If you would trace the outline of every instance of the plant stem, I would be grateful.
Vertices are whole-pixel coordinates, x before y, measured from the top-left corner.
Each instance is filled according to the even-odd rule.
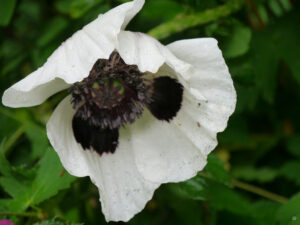
[[[271,192],[265,190],[261,188],[236,180],[232,180],[232,185],[236,187],[258,195],[274,201],[281,203],[285,203],[289,200],[288,199],[284,197]]]
[[[189,28],[214,21],[220,18],[225,17],[237,11],[243,7],[244,1],[242,0],[231,0],[225,4],[214,9],[210,9],[202,12],[189,14],[183,13],[178,15],[173,19],[154,28],[149,31],[148,34],[158,39],[162,39],[167,37],[175,33],[177,33]]]

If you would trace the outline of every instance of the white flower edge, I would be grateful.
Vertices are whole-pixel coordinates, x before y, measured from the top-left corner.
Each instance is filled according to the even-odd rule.
[[[205,50],[202,57],[195,55],[200,61],[195,61],[196,66],[185,56],[187,62],[183,63],[184,67],[189,64],[188,70],[176,71],[171,68],[183,68],[177,64],[181,60],[174,60],[174,55],[164,60],[169,64],[163,64],[155,75],[168,75],[181,79],[188,77],[185,81],[187,87],[184,91],[184,96],[181,109],[176,117],[169,123],[157,120],[146,110],[139,119],[125,129],[121,129],[119,145],[114,154],[105,154],[100,157],[93,151],[84,151],[74,138],[71,125],[74,112],[67,97],[54,112],[47,125],[47,134],[52,145],[59,155],[64,167],[72,174],[76,176],[90,176],[99,189],[103,212],[107,221],[128,221],[133,215],[142,210],[147,202],[152,196],[155,189],[162,183],[183,181],[194,176],[205,167],[207,154],[217,146],[216,133],[223,130],[226,126],[228,118],[234,110],[236,97],[232,82],[227,67],[214,39],[195,39],[172,43],[169,48],[181,57],[182,52],[177,45],[182,46],[191,55],[196,54],[197,50]],[[136,41],[143,41],[146,46],[159,46],[159,53],[172,54],[154,40],[146,36]],[[144,55],[135,49],[139,44],[132,46],[127,43],[126,48],[133,49],[134,54],[127,54],[141,62]],[[209,92],[205,85],[208,80],[213,82]],[[200,94],[202,98],[197,98],[194,89]],[[129,33],[130,35],[144,36],[144,34]],[[203,91],[200,87],[197,82],[203,82]],[[184,71],[192,74],[184,76]],[[160,57],[162,56],[153,54],[152,57]],[[120,172],[122,179],[118,177]],[[196,45],[190,44],[194,41]]]
[[[206,163],[206,157],[217,145],[216,133],[222,131],[226,128],[228,119],[235,109],[236,101],[236,94],[231,77],[220,50],[215,39],[211,38],[201,38],[199,39],[194,39],[178,41],[170,44],[168,48],[180,59],[191,65],[194,68],[185,72],[191,73],[187,83],[188,88],[184,89],[184,94],[182,106],[176,117],[170,123],[154,121],[148,122],[140,120],[134,123],[131,128],[133,133],[132,140],[135,152],[136,163],[139,170],[148,181],[163,183],[184,181],[196,175],[198,171],[202,170]],[[171,75],[175,73],[167,66],[163,66],[158,73],[162,75],[167,74]],[[141,127],[145,128],[146,132],[140,132]],[[185,145],[181,145],[180,142],[185,143]],[[189,140],[190,144],[184,141]]]
[[[117,48],[118,42],[118,34],[140,10],[144,4],[144,0],[134,0],[134,1],[126,3],[112,9],[85,26],[80,30],[75,33],[67,40],[60,45],[52,54],[44,65],[21,80],[6,90],[2,97],[2,101],[3,105],[16,108],[19,107],[26,107],[38,105],[45,101],[50,96],[62,90],[67,88],[72,84],[88,76],[90,70],[97,59],[102,58],[107,59],[112,51]]]
[[[137,170],[134,157],[133,147],[130,138],[131,134],[129,129],[120,129],[119,146],[114,154],[104,154],[100,157],[95,151],[88,150],[84,151],[79,143],[75,140],[72,129],[72,119],[75,112],[70,103],[70,97],[68,96],[60,103],[53,113],[47,125],[47,134],[51,144],[57,152],[62,163],[69,173],[75,176],[89,176],[94,184],[98,187],[99,191],[102,210],[105,217],[106,221],[127,221],[143,209],[148,201],[152,198],[154,191],[160,184],[148,181]]]

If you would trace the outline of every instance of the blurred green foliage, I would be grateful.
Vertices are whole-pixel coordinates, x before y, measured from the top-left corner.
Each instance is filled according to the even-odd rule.
[[[226,131],[218,135],[219,143],[217,148],[209,157],[205,170],[192,179],[182,183],[162,185],[144,210],[127,224],[136,224],[241,225],[296,225],[300,224],[300,87],[300,32],[299,28],[300,20],[299,2],[291,0],[147,0],[144,8],[131,23],[127,29],[149,33],[166,44],[176,40],[199,37],[215,37],[218,41],[233,78],[238,98],[236,111],[230,120]],[[76,179],[65,172],[57,156],[50,146],[45,133],[45,124],[55,106],[65,93],[61,93],[51,98],[41,106],[17,110],[0,107],[0,218],[8,218],[21,225],[105,224],[98,200],[98,191],[87,178]],[[43,64],[47,58],[60,43],[85,24],[95,19],[97,15],[125,1],[121,0],[0,0],[0,7],[0,93],[17,81]]]

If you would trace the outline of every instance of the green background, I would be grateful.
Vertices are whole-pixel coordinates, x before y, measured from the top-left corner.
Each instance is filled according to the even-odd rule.
[[[193,179],[182,183],[162,185],[155,193],[154,197],[142,212],[134,217],[128,224],[133,225],[171,225],[175,224],[198,225],[300,225],[300,64],[300,20],[299,1],[285,0],[147,0],[145,6],[129,25],[128,29],[148,33],[166,44],[176,40],[200,37],[213,37],[217,39],[231,73],[237,93],[237,107],[225,131],[218,135],[219,145],[209,157],[207,167]],[[40,106],[28,108],[12,109],[0,106],[0,219],[8,218],[20,225],[43,224],[84,224],[89,225],[105,223],[98,197],[98,191],[88,178],[76,178],[69,175],[63,168],[57,156],[50,146],[45,133],[45,124],[54,108],[67,92],[63,92],[52,97]],[[125,1],[98,0],[0,0],[0,90],[1,96],[5,89],[42,65],[59,44],[98,15]]]

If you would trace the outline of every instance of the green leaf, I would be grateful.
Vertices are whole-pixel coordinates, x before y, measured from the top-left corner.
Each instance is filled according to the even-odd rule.
[[[15,8],[16,2],[16,0],[0,0],[0,26],[4,26],[8,25],[11,19]]]
[[[281,206],[277,213],[276,218],[277,221],[279,225],[299,225],[300,223],[300,193],[298,193],[288,201],[288,202]]]
[[[222,210],[226,210],[233,213],[243,215],[249,215],[252,211],[251,204],[243,197],[238,193],[232,189],[220,183],[211,180],[207,180],[207,186],[205,189],[207,199],[207,203],[212,205],[215,209]]]
[[[279,60],[279,55],[276,53],[277,49],[277,45],[270,39],[272,38],[270,32],[264,32],[266,33],[258,32],[254,32],[253,37],[251,43],[251,59],[253,68],[255,68],[253,71],[255,84],[262,96],[267,102],[271,103],[274,101],[274,97],[276,88],[277,80],[276,73]]]
[[[60,0],[56,0],[55,2],[55,6],[58,11],[62,13],[69,14],[70,12],[71,7],[73,0],[66,0],[62,1]]]
[[[300,168],[300,161],[288,161],[280,168],[279,173],[279,174],[292,181],[299,185],[300,185],[300,178],[299,174]]]
[[[174,1],[170,0],[163,0],[165,1],[157,0],[153,0],[148,2],[147,3],[143,9],[140,14],[145,20],[150,20],[148,21],[155,20],[164,20],[166,21],[175,17],[178,13],[182,12],[182,6],[178,3]],[[165,10],[168,9],[167,11]]]
[[[37,45],[41,47],[45,46],[49,43],[55,38],[57,37],[59,33],[63,31],[67,26],[68,24],[67,20],[62,17],[54,17],[53,19],[48,22],[48,24],[46,24],[44,30],[41,35],[37,41]]]
[[[169,186],[168,186],[175,194],[180,196],[184,198],[189,198],[195,200],[204,200],[205,197],[204,196],[205,180],[199,175],[197,175],[197,176],[187,181],[179,183],[180,184],[169,184]]]
[[[189,14],[183,13],[178,15],[173,19],[154,28],[149,31],[148,34],[156,38],[161,39],[168,37],[173,34],[180,32],[192,27],[197,26],[211,22],[223,17],[225,17],[241,8],[244,2],[240,0],[229,0],[225,4],[214,9],[210,9],[202,12],[194,13],[187,13]]]
[[[34,225],[81,225],[83,224],[73,223],[65,222],[54,219],[49,220],[38,223],[34,223]]]
[[[10,164],[7,159],[6,159],[4,154],[3,151],[3,147],[5,142],[3,141],[0,146],[0,172],[1,174],[6,176],[10,176],[12,172],[11,173],[11,168]]]
[[[298,136],[289,137],[286,141],[286,146],[288,151],[295,156],[300,157],[300,135],[296,135]]]
[[[33,161],[43,156],[46,150],[49,146],[49,142],[47,138],[46,133],[43,129],[42,132],[38,127],[30,125],[27,125],[25,128],[25,133],[29,140],[30,140],[31,146],[32,151],[30,155]]]
[[[48,149],[45,155],[41,161],[39,167],[36,178],[33,182],[29,200],[33,206],[34,205],[39,203],[55,195],[60,190],[68,188],[75,179],[76,178],[72,176],[65,172],[62,166],[56,153],[53,149]]]
[[[238,179],[242,179],[248,181],[257,181],[262,183],[265,182],[269,182],[273,180],[278,176],[278,172],[276,170],[269,168],[263,168],[245,167],[235,167],[233,171],[232,169],[232,174],[234,177]]]
[[[236,24],[233,28],[229,36],[225,41],[223,44],[223,50],[224,56],[228,58],[232,58],[240,56],[246,54],[249,49],[252,34],[250,28],[247,27],[241,24]]]
[[[75,179],[74,177],[65,172],[61,164],[57,155],[53,149],[48,149],[46,153],[40,162],[35,176],[33,180],[27,187],[23,187],[22,190],[15,193],[10,193],[15,195],[12,202],[9,206],[9,210],[14,211],[22,211],[26,210],[29,206],[33,206],[38,204],[47,199],[57,194],[61,190],[68,188]]]
[[[274,225],[276,220],[274,215],[276,215],[277,211],[280,206],[280,204],[278,203],[264,200],[260,200],[252,204],[253,210],[253,217],[257,219],[257,220],[262,222],[258,224],[267,225]]]
[[[0,184],[6,193],[13,197],[16,197],[27,187],[16,179],[17,178],[11,177],[0,177]]]
[[[79,18],[81,17],[93,7],[102,2],[102,0],[74,0],[71,5],[70,10],[70,14],[72,18]]]
[[[229,175],[227,171],[226,171],[224,167],[224,163],[216,156],[212,154],[210,154],[207,159],[207,164],[205,168],[206,171],[210,174],[212,178],[218,181],[227,185],[229,185],[230,181]]]

